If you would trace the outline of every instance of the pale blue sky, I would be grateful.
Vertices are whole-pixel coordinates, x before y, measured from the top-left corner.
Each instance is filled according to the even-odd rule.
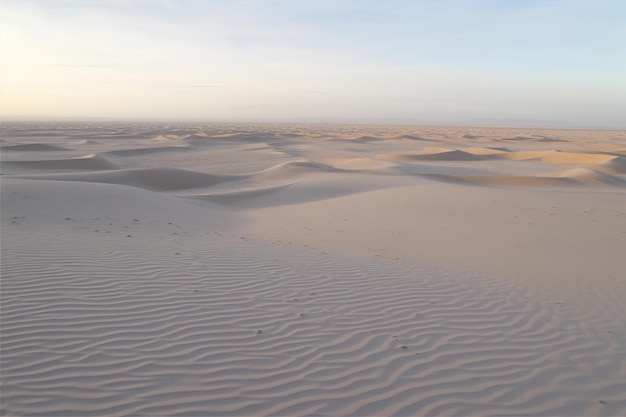
[[[0,0],[2,116],[6,119],[18,117],[145,118],[232,120],[307,120],[460,123],[480,119],[555,121],[565,126],[626,127],[626,1],[618,0],[253,0],[64,0]]]

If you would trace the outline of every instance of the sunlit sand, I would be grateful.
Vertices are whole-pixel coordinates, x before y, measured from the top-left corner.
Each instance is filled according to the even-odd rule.
[[[336,125],[85,123],[15,123],[2,126],[2,248],[1,315],[2,407],[4,415],[115,416],[148,415],[626,415],[626,131],[608,131]]]

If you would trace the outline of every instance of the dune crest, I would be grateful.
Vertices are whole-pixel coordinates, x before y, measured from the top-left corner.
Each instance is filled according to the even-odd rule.
[[[123,169],[93,173],[54,174],[34,176],[19,176],[19,178],[26,178],[42,180],[71,181],[76,181],[96,183],[106,183],[130,186],[156,191],[168,191],[182,189],[187,189],[209,187],[224,182],[237,180],[241,178],[237,176],[214,175],[172,168],[153,168],[151,169]]]
[[[34,170],[48,170],[63,171],[82,170],[86,171],[95,170],[109,170],[117,168],[118,166],[103,156],[92,154],[82,156],[66,159],[31,160],[4,161],[3,165],[10,167],[28,168]]]
[[[41,143],[34,143],[30,144],[22,144],[1,146],[0,151],[16,151],[29,152],[27,151],[36,152],[46,152],[67,151],[68,149],[62,146],[58,146]]]

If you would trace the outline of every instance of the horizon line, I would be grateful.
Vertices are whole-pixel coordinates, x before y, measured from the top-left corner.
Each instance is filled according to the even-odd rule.
[[[626,130],[626,126],[604,125],[575,124],[568,122],[544,120],[522,119],[474,119],[462,121],[448,121],[444,122],[428,120],[387,119],[377,119],[333,118],[326,117],[296,118],[264,118],[260,119],[248,118],[222,118],[188,117],[99,117],[92,116],[84,117],[51,116],[0,116],[0,127],[2,123],[47,122],[142,122],[165,123],[224,123],[263,124],[275,123],[282,124],[319,124],[370,125],[440,127],[505,128],[520,129],[524,128],[535,129],[578,130]]]

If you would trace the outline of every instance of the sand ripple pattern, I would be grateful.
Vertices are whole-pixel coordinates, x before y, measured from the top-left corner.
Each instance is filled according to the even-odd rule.
[[[178,253],[164,253],[173,248],[156,247],[142,260],[127,255],[137,243],[101,240],[72,249],[70,241],[59,250],[53,238],[44,236],[37,249],[25,242],[3,248],[2,277],[2,386],[4,415],[90,416],[304,415],[617,415],[626,413],[626,369],[622,345],[617,335],[598,335],[599,330],[579,320],[565,304],[542,299],[522,288],[510,288],[505,284],[373,257],[337,257],[307,249],[287,249],[252,241],[203,235],[188,238],[189,246],[176,246]]]

